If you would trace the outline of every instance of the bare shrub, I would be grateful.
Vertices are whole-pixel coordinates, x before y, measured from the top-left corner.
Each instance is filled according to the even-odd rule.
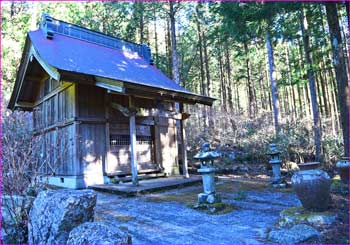
[[[193,115],[188,119],[187,126],[189,159],[200,150],[200,145],[205,142],[210,142],[214,148],[227,144],[231,145],[234,150],[241,153],[237,158],[238,161],[246,161],[250,163],[268,163],[268,157],[266,153],[268,149],[268,144],[273,142],[277,143],[278,147],[282,152],[282,157],[284,161],[288,161],[301,162],[314,160],[314,156],[315,150],[313,136],[312,123],[312,119],[299,119],[293,122],[282,118],[280,122],[281,130],[280,136],[276,138],[273,118],[270,112],[263,113],[254,118],[250,118],[240,113],[235,114],[227,112],[221,108],[212,109],[211,112],[203,106],[197,105],[186,109]],[[342,135],[334,132],[326,119],[323,119],[323,153],[324,157],[323,162],[326,166],[331,165],[342,155]],[[205,122],[206,113],[211,118],[208,122]],[[213,127],[207,127],[210,120],[212,120]]]
[[[2,152],[3,194],[2,198],[3,228],[7,236],[8,241],[15,243],[25,243],[28,221],[28,214],[35,196],[42,189],[46,188],[48,176],[55,173],[65,155],[71,141],[67,141],[63,147],[60,139],[63,135],[58,134],[56,143],[49,142],[47,137],[41,132],[34,132],[32,122],[32,113],[28,112],[18,111],[12,112],[5,109],[2,114]]]
[[[33,195],[46,184],[47,177],[51,175],[55,175],[60,165],[65,159],[68,148],[72,143],[71,139],[64,141],[68,138],[64,131],[57,129],[56,141],[50,141],[48,136],[44,134],[43,126],[39,127],[41,131],[34,131],[32,124],[32,113],[20,111],[11,112],[7,110],[3,115],[2,121],[3,123],[3,137],[2,141],[3,145],[3,192],[7,194],[24,195],[29,194]]]

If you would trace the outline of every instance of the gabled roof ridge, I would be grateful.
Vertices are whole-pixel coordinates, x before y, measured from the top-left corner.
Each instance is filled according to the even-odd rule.
[[[91,30],[81,26],[63,21],[53,18],[49,14],[43,13],[40,24],[40,28],[48,39],[54,39],[54,33],[56,33],[84,41],[111,48],[117,50],[127,51],[132,53],[135,52],[140,56],[144,58],[149,64],[153,65],[153,61],[151,55],[151,50],[147,45],[143,44],[139,44],[108,35],[97,31]]]

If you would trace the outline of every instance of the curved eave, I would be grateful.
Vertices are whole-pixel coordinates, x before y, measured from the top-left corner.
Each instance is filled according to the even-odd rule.
[[[13,110],[15,109],[16,102],[17,102],[21,87],[22,87],[23,83],[24,76],[28,65],[30,56],[29,51],[31,44],[31,42],[28,35],[27,35],[22,55],[20,65],[18,69],[14,86],[7,108]]]

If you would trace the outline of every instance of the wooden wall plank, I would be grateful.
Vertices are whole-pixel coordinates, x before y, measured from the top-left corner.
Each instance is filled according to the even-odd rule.
[[[73,122],[75,115],[74,106],[75,108],[75,84],[66,82],[58,82],[48,79],[46,81],[42,82],[40,87],[41,95],[35,103],[35,127],[38,137],[43,137],[44,140],[42,149],[44,154],[48,155],[49,161],[44,168],[49,175],[53,170],[56,175],[73,175],[77,174],[76,167],[76,163],[74,162],[75,148],[74,140],[76,131]]]
[[[104,165],[106,148],[105,145],[106,140],[105,139],[105,124],[88,124],[81,123],[79,126],[79,161],[81,165],[80,167],[82,171],[87,172],[91,172],[96,171],[96,173],[103,171],[103,167]]]
[[[105,99],[104,99],[106,92],[104,89],[95,86],[79,84],[78,85],[79,94],[78,99],[78,109],[79,113],[78,116],[81,117],[85,117],[87,118],[91,117],[96,118],[105,118]]]

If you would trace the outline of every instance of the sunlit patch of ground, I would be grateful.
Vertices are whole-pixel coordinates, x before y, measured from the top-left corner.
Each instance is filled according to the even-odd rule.
[[[289,193],[293,191],[291,188],[279,189],[274,189],[268,181],[254,180],[237,180],[230,178],[222,178],[220,177],[216,184],[216,191],[221,194],[225,198],[232,197],[236,200],[242,200],[246,199],[248,191],[275,191]],[[181,191],[170,191],[163,193],[155,193],[147,195],[145,198],[146,201],[155,202],[177,202],[183,204],[187,206],[191,206],[197,202],[197,195],[202,192],[202,187],[199,185],[194,187],[182,189]]]

